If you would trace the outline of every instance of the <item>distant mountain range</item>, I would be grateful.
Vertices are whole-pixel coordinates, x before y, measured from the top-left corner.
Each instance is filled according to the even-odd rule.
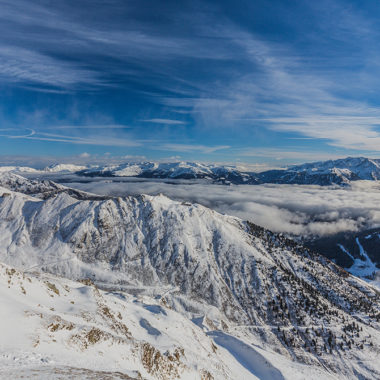
[[[55,164],[41,171],[48,174],[73,173],[82,176],[127,177],[188,180],[193,179],[203,179],[222,184],[242,184],[253,185],[270,183],[277,184],[304,184],[325,186],[332,185],[346,185],[353,181],[362,180],[380,180],[380,159],[371,159],[363,157],[349,157],[344,159],[324,161],[292,166],[286,169],[271,170],[260,172],[247,171],[234,166],[225,166],[187,162],[162,163],[154,162],[132,162],[114,165],[90,165],[84,166],[68,164]],[[19,167],[3,167],[2,171],[24,172],[35,173],[42,172],[31,168]]]
[[[151,178],[184,179],[207,179],[217,182],[227,184],[263,184],[267,183],[284,184],[311,184],[324,186],[333,184],[342,185],[347,184],[352,181],[361,180],[376,180],[380,178],[380,160],[374,160],[362,157],[356,158],[347,158],[338,160],[312,163],[294,166],[281,170],[270,170],[259,173],[242,171],[233,166],[220,166],[181,162],[171,163],[155,163],[151,162],[135,163],[128,163],[114,166],[94,167],[87,168],[76,172],[77,174],[87,176],[117,176]]]
[[[259,182],[255,174],[238,170],[235,166],[226,166],[208,165],[199,163],[185,162],[166,163],[146,162],[140,163],[128,163],[111,166],[100,166],[90,167],[75,173],[85,176],[104,176],[127,177],[153,178],[166,179],[206,179],[221,183],[230,184],[228,183],[239,184],[258,184]]]

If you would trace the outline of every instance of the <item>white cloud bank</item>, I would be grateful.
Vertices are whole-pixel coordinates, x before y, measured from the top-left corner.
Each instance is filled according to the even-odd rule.
[[[199,203],[223,213],[233,215],[265,227],[273,231],[305,236],[317,235],[325,236],[345,231],[357,231],[380,226],[380,183],[367,181],[354,182],[351,188],[290,185],[228,186],[186,182],[170,183],[149,180],[136,182],[129,179],[116,179],[120,182],[107,182],[103,179],[93,181],[89,183],[71,183],[67,185],[100,194],[123,196],[124,195],[134,195],[143,193],[154,195],[161,193],[178,200],[184,200]]]

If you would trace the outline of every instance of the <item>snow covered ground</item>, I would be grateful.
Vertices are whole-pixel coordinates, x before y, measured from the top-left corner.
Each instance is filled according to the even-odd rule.
[[[187,379],[297,379],[307,373],[309,379],[334,378],[321,368],[298,365],[272,352],[266,352],[220,331],[210,331],[204,326],[198,326],[164,305],[160,298],[136,297],[124,292],[110,293],[99,290],[89,282],[81,283],[41,273],[26,274],[0,263],[0,337],[0,378],[20,379],[25,378],[52,379],[72,378],[91,379],[172,379],[176,378]]]
[[[46,378],[55,376],[101,378],[116,376],[153,379],[282,379],[351,378],[356,375],[371,379],[379,379],[380,371],[378,360],[380,335],[377,316],[380,310],[379,297],[374,289],[301,245],[234,217],[219,214],[205,207],[171,200],[164,196],[148,196],[117,198],[95,198],[90,194],[79,193],[49,182],[33,182],[12,174],[4,178],[0,190],[0,256],[9,266],[0,264],[0,368],[4,378],[15,372],[30,377],[35,372]],[[99,289],[86,279],[92,277]]]
[[[244,372],[247,379],[252,378],[228,352],[219,350],[212,341],[200,328],[177,313],[161,305],[159,301],[145,297],[137,298],[124,293],[109,293],[101,291],[92,285],[74,282],[49,275],[26,275],[7,266],[0,265],[0,298],[1,302],[0,321],[0,378],[7,372],[13,379],[21,368],[26,373],[38,372],[51,374],[53,370],[62,368],[70,374],[68,367],[91,371],[120,372],[134,378],[141,376],[148,379],[170,379],[179,376],[184,379],[196,379],[209,372],[216,378],[236,379]]]

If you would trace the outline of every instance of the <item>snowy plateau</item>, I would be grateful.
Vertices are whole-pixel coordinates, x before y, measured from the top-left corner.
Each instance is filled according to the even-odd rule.
[[[201,205],[172,200],[163,195],[154,196],[146,195],[122,197],[102,196],[66,187],[48,180],[28,179],[18,174],[21,170],[9,168],[0,172],[0,378],[9,379],[27,378],[50,379],[233,379],[380,379],[380,294],[378,289],[349,273],[325,257],[295,241],[233,216],[224,215]],[[117,168],[116,173],[142,175],[141,167],[132,167]],[[89,169],[70,166],[51,168],[52,172],[64,170],[83,172]],[[301,170],[314,176],[314,166]],[[347,177],[347,172],[341,168],[338,174]],[[324,170],[335,170],[336,162],[331,169],[327,163]],[[361,171],[367,164],[359,161]]]

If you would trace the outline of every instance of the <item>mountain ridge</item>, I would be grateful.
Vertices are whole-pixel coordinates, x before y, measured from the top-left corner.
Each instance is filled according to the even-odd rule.
[[[17,167],[4,167],[3,171],[9,171],[17,173],[28,173],[34,175],[74,174],[85,177],[129,177],[151,179],[186,180],[207,180],[214,183],[227,184],[237,184],[254,185],[270,183],[277,184],[304,184],[325,186],[334,185],[344,186],[349,185],[351,181],[366,180],[374,181],[380,179],[380,159],[371,159],[363,157],[349,157],[342,159],[315,162],[289,166],[285,169],[276,169],[259,172],[250,171],[243,167],[232,165],[203,164],[194,162],[156,162],[150,161],[136,162],[108,165],[88,165],[54,164],[39,171],[33,168]]]
[[[286,169],[269,170],[257,173],[256,172],[239,170],[236,166],[227,166],[207,165],[189,162],[165,163],[156,163],[148,162],[140,163],[122,164],[118,166],[104,167],[93,167],[79,171],[77,174],[87,176],[101,175],[106,176],[127,176],[147,178],[190,179],[208,179],[216,182],[228,184],[248,184],[252,185],[257,184],[271,183],[286,184],[314,184],[323,186],[335,184],[338,185],[347,185],[350,181],[363,180],[377,180],[380,176],[380,160],[369,159],[364,157],[348,157],[344,159],[324,161],[291,166]]]
[[[14,184],[10,173],[3,192],[10,195],[0,197],[0,261],[30,271],[40,269],[76,280],[90,278],[109,291],[121,290],[156,297],[165,289],[164,301],[167,306],[189,318],[204,316],[219,330],[237,337],[245,336],[267,349],[273,349],[285,357],[315,365],[322,363],[331,370],[353,375],[355,371],[370,378],[380,373],[380,369],[360,366],[359,362],[377,352],[380,312],[379,294],[372,288],[323,257],[293,241],[238,218],[223,215],[199,205],[173,201],[163,196],[145,196],[104,199],[100,200],[75,198],[67,191],[54,192],[47,186],[42,194],[40,182],[21,183],[21,190],[27,189],[32,196],[17,192],[20,179],[16,175]]]

